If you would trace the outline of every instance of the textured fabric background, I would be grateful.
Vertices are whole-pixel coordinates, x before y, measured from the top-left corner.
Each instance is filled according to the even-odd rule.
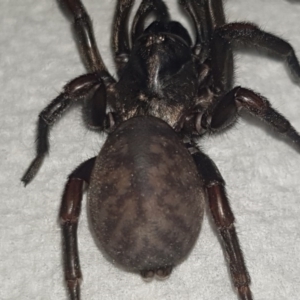
[[[70,24],[59,8],[55,0],[0,0],[0,183],[1,195],[0,218],[0,300],[38,299],[49,300],[66,299],[66,292],[63,282],[60,227],[57,221],[61,195],[66,177],[79,163],[97,154],[105,138],[89,131],[83,126],[80,109],[72,109],[51,131],[51,152],[35,180],[25,189],[19,180],[34,155],[35,130],[38,113],[59,93],[66,82],[85,72],[71,33]],[[234,129],[222,135],[201,141],[201,146],[215,161],[227,182],[228,192],[236,219],[236,226],[252,281],[252,289],[256,300],[273,300],[298,299],[300,292],[300,200],[300,157],[294,148],[252,117],[245,116]],[[183,299],[196,300],[237,299],[233,291],[220,245],[207,216],[204,220],[203,229],[197,244],[188,259],[176,268],[168,280],[161,282],[144,283],[139,276],[118,269],[104,258],[95,245],[88,228],[84,201],[79,227],[79,247],[83,275],[82,300],[137,299]],[[282,62],[250,50],[236,53],[236,84],[251,88],[262,94],[300,130],[300,87],[292,82],[289,73]],[[251,21],[291,42],[300,58],[300,2],[280,0],[227,0],[226,5],[228,21]],[[110,32],[115,1],[109,0],[85,0],[84,3],[92,18],[99,47],[108,69],[115,74],[110,47]],[[174,19],[183,21],[185,16],[178,14],[177,1],[168,0],[168,4]]]

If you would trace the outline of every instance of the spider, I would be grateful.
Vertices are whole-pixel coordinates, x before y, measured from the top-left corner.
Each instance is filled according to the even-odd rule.
[[[195,43],[181,24],[171,20],[165,3],[161,0],[143,0],[136,13],[128,34],[129,16],[134,0],[118,0],[116,8],[112,41],[118,81],[108,72],[97,49],[89,16],[80,0],[61,0],[74,18],[75,32],[89,73],[74,79],[65,86],[64,91],[41,112],[38,123],[36,156],[21,180],[27,185],[37,173],[49,149],[48,135],[51,127],[73,103],[79,100],[83,102],[86,123],[92,129],[109,133],[107,139],[98,156],[85,161],[69,175],[63,196],[60,214],[64,248],[65,275],[70,299],[80,300],[80,282],[81,274],[77,244],[77,229],[84,184],[88,185],[88,205],[92,227],[103,251],[117,264],[129,270],[137,271],[146,279],[169,277],[173,267],[180,263],[192,249],[199,234],[206,202],[220,236],[228,262],[231,277],[239,298],[243,300],[253,299],[250,288],[250,279],[235,230],[234,219],[226,193],[225,182],[213,161],[198,148],[197,142],[202,136],[223,131],[234,124],[241,108],[266,122],[277,131],[299,144],[300,136],[285,117],[272,108],[268,100],[251,90],[241,87],[233,87],[233,64],[232,43],[239,43],[269,50],[285,60],[295,78],[300,79],[300,66],[293,49],[286,41],[259,29],[256,25],[248,23],[226,23],[222,0],[180,0],[180,4],[194,24],[195,32]],[[146,26],[149,14],[154,14],[155,20]]]

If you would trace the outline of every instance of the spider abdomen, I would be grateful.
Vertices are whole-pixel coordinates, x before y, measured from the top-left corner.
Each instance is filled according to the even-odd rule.
[[[175,265],[187,255],[195,243],[200,230],[204,208],[204,191],[192,157],[176,134],[168,124],[154,117],[135,117],[123,123],[109,136],[96,161],[91,180],[89,191],[89,209],[92,221],[92,226],[103,249],[116,263],[133,270],[146,270]]]

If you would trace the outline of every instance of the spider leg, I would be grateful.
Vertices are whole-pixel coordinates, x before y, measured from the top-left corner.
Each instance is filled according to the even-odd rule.
[[[132,7],[134,3],[134,0],[118,0],[116,10],[114,21],[113,29],[112,46],[114,53],[114,58],[117,69],[118,75],[120,72],[126,63],[127,63],[130,51],[129,39],[128,28],[129,15]]]
[[[193,157],[199,172],[204,180],[204,183],[207,191],[209,208],[211,213],[212,219],[215,224],[220,236],[221,241],[225,254],[233,283],[241,300],[253,300],[250,288],[250,278],[245,263],[242,251],[240,247],[234,224],[234,216],[229,204],[225,188],[225,183],[218,169],[212,160],[208,156],[201,152],[192,143],[185,146],[187,146]]]
[[[83,59],[86,64],[87,68],[90,72],[103,72],[109,74],[105,66],[98,49],[93,32],[92,23],[89,16],[80,0],[61,0],[62,4],[68,7],[69,12],[71,13],[74,18],[74,27],[75,31],[78,41],[79,48]]]
[[[225,42],[223,38],[213,33],[218,30],[219,27],[225,26],[226,23],[222,0],[181,0],[180,3],[190,16],[194,23],[196,31],[196,39],[193,51],[199,59],[201,64],[209,65],[213,79],[213,87],[210,89],[216,94],[221,92],[230,90],[232,88],[233,80],[233,56],[231,47],[229,43]],[[200,88],[200,95],[202,92]],[[201,83],[201,78],[199,78],[199,79]]]
[[[208,0],[207,2],[209,14],[210,16],[210,23],[212,28],[214,29],[217,27],[224,25],[226,22],[223,5],[223,1],[221,0]]]
[[[100,124],[103,126],[104,120],[105,113],[106,107],[106,96],[103,82],[100,77],[93,73],[94,74],[89,74],[83,75],[73,80],[66,85],[63,92],[56,98],[41,112],[39,116],[36,146],[36,156],[25,173],[21,180],[26,185],[32,180],[37,173],[42,163],[45,156],[49,151],[49,134],[50,128],[75,101],[80,99],[83,100],[89,96],[92,91],[94,94],[91,98],[92,103],[98,101],[100,102],[97,107],[98,119],[94,121],[91,125],[96,126]],[[91,119],[93,121],[92,116]]]
[[[112,44],[113,44],[115,62],[119,76],[123,68],[126,64],[128,60],[130,51],[130,45],[128,29],[128,25],[129,15],[134,2],[134,0],[119,0],[117,5],[115,19],[114,23]],[[137,11],[132,24],[131,33],[131,41],[133,44],[135,40],[144,30],[145,20],[151,11],[155,11],[158,16],[159,20],[164,20],[169,19],[168,11],[166,6],[162,0],[144,0],[140,5]]]
[[[64,192],[61,205],[60,216],[63,237],[64,253],[64,271],[70,297],[71,300],[80,300],[80,288],[81,274],[77,241],[77,233],[78,221],[80,213],[84,183],[89,183],[90,178],[96,158],[94,157],[81,164],[75,171],[70,174]]]
[[[212,48],[212,57],[216,58],[212,65],[212,69],[217,88],[220,90],[229,90],[222,82],[223,78],[226,78],[226,69],[225,67],[228,53],[228,49],[225,53],[223,52],[231,46],[228,45],[232,42],[242,43],[244,45],[255,46],[259,48],[264,49],[276,55],[285,60],[289,69],[296,80],[300,81],[300,66],[294,50],[290,44],[279,37],[263,31],[253,24],[247,23],[229,23],[216,29],[213,37]]]
[[[164,22],[165,21],[169,21],[170,18],[167,6],[165,4],[162,0],[143,0],[138,9],[136,13],[132,23],[131,34],[132,43],[142,34],[145,29],[145,21],[147,17],[151,12],[155,12],[158,21]]]
[[[225,17],[223,7],[223,0],[201,0],[197,1],[193,0],[181,0],[180,3],[189,15],[193,21],[196,32],[196,39],[194,47],[194,53],[201,56],[202,60],[207,57],[205,56],[209,54],[202,50],[208,50],[208,44],[210,41],[210,37],[215,28],[225,24]]]
[[[291,139],[293,143],[300,147],[300,135],[285,117],[283,116],[273,108],[268,100],[262,96],[246,88],[236,87],[218,101],[208,115],[204,116],[203,123],[207,122],[208,128],[213,131],[218,131],[234,123],[238,115],[239,109],[244,109],[272,126],[275,130]]]

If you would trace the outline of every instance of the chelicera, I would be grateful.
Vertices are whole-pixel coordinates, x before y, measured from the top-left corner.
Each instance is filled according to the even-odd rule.
[[[128,32],[129,16],[134,0],[118,0],[116,8],[112,43],[118,76],[118,81],[107,71],[97,48],[90,19],[80,0],[61,0],[74,18],[75,30],[89,73],[74,79],[65,86],[64,91],[45,108],[39,116],[37,140],[37,155],[21,180],[27,184],[34,178],[49,149],[48,139],[50,128],[75,101],[83,101],[86,124],[92,129],[109,133],[107,139],[99,155],[83,163],[70,174],[64,191],[60,214],[64,246],[65,275],[70,298],[76,300],[81,299],[79,286],[81,275],[77,245],[77,229],[84,184],[88,184],[88,205],[93,229],[103,251],[117,264],[129,270],[138,271],[146,280],[155,277],[165,278],[190,252],[199,234],[205,206],[207,204],[221,239],[228,262],[231,277],[239,298],[243,300],[253,299],[250,289],[250,280],[234,225],[234,218],[226,194],[224,180],[212,160],[198,148],[197,141],[203,135],[222,131],[235,123],[239,110],[243,109],[264,121],[299,145],[300,136],[285,117],[272,108],[268,100],[251,90],[241,87],[233,87],[233,63],[232,44],[238,43],[268,50],[285,60],[294,77],[300,79],[300,66],[291,44],[249,23],[226,23],[222,0],[180,0],[180,4],[190,18],[195,28],[195,43],[181,24],[171,20],[166,6],[162,0],[145,0],[141,2]],[[146,26],[150,13],[156,18],[150,25]]]

